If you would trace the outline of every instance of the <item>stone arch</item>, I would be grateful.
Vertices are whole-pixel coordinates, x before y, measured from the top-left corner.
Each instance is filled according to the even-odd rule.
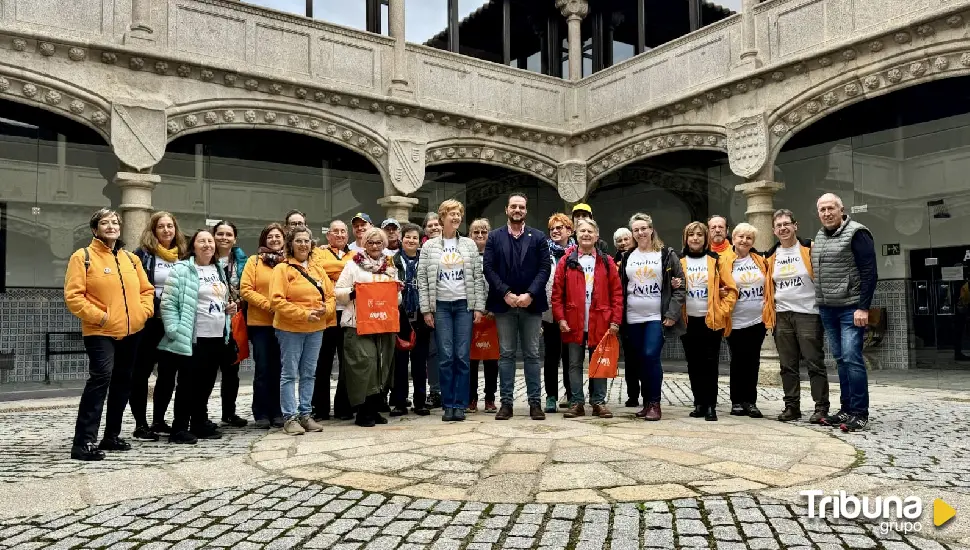
[[[380,133],[347,118],[325,111],[278,101],[258,100],[215,100],[181,105],[166,109],[168,142],[180,137],[205,131],[224,129],[260,129],[293,132],[335,143],[361,155],[373,164],[384,181],[389,181],[387,167],[387,141]]]
[[[676,151],[705,150],[727,153],[726,134],[723,127],[714,125],[691,125],[662,129],[631,137],[615,144],[591,156],[587,161],[588,178],[591,191],[594,183],[623,166],[651,157]]]
[[[23,69],[0,65],[0,91],[7,100],[40,108],[75,121],[89,127],[103,137],[106,143],[110,143],[110,103],[104,98],[94,92],[64,81]]]
[[[502,142],[487,140],[449,139],[432,142],[428,144],[426,156],[426,166],[430,166],[451,163],[480,162],[514,170],[528,174],[555,187],[557,183],[556,175],[558,162],[553,158],[519,147]]]
[[[767,127],[769,142],[767,162],[773,163],[784,146],[795,134],[825,117],[862,101],[935,80],[970,75],[970,51],[965,50],[970,44],[970,39],[964,38],[957,41],[906,52],[899,55],[884,59],[853,71],[835,75],[831,78],[819,82],[768,113]]]

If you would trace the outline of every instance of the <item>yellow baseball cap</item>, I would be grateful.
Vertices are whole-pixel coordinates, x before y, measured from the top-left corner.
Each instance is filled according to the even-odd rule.
[[[580,203],[573,207],[572,212],[574,214],[578,212],[587,212],[592,217],[592,212],[591,208],[588,204],[584,203]]]

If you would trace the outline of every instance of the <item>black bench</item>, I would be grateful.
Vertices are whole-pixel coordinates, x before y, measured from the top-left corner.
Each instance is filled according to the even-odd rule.
[[[82,333],[75,331],[53,331],[45,333],[45,383],[49,385],[51,382],[51,375],[50,360],[52,356],[78,355],[85,354],[86,352],[83,346]],[[70,344],[74,346],[67,349],[52,349],[52,344]],[[51,336],[58,336],[63,338],[57,338],[52,342]]]

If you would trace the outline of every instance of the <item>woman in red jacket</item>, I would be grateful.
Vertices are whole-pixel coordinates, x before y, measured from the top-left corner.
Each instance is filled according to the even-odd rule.
[[[570,386],[572,390],[571,405],[563,417],[570,418],[585,416],[585,398],[583,394],[583,363],[586,350],[592,351],[608,331],[616,335],[623,317],[623,297],[619,274],[613,259],[596,249],[596,244],[599,240],[599,226],[591,219],[583,219],[577,222],[576,231],[578,246],[571,249],[560,261],[556,269],[551,299],[554,319],[560,326],[563,342],[568,346]],[[593,416],[612,419],[613,415],[606,405],[606,378],[590,379],[590,400]]]

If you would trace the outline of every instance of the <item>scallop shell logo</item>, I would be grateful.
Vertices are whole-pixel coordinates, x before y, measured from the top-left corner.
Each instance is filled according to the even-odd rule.
[[[781,266],[778,270],[778,275],[783,276],[789,276],[795,274],[796,268],[794,263],[789,263]]]
[[[656,279],[656,272],[650,265],[644,265],[639,267],[635,270],[634,275],[637,281],[641,283],[651,279]]]
[[[594,274],[592,273],[585,273],[585,281],[586,285],[589,285],[593,283],[594,279]]]
[[[757,282],[759,278],[757,273],[753,270],[749,270],[742,273],[738,278],[738,282],[745,284],[752,284]]]
[[[447,252],[443,254],[441,262],[447,268],[454,268],[462,263],[462,258],[460,254],[456,252]]]
[[[693,287],[698,287],[703,286],[707,284],[707,272],[692,272],[687,275],[688,286]]]

